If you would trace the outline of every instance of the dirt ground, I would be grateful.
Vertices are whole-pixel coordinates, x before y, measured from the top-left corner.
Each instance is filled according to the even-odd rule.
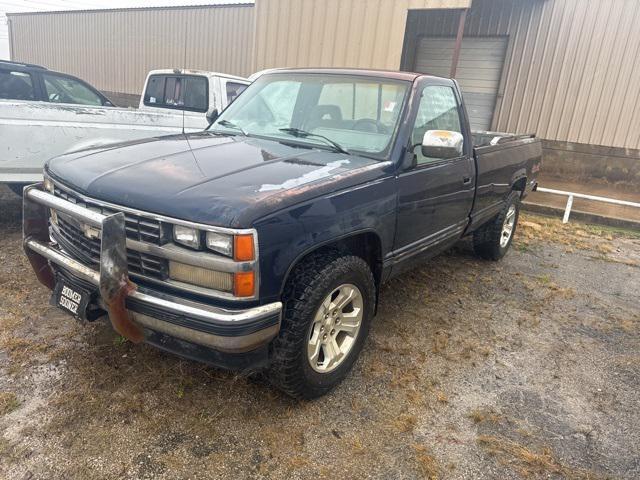
[[[0,479],[41,479],[368,478],[383,479],[640,478],[640,399],[640,234],[523,215],[514,247],[502,262],[490,263],[474,258],[467,243],[390,283],[381,292],[380,309],[363,354],[349,378],[330,395],[312,402],[294,402],[261,383],[123,341],[104,323],[81,325],[48,304],[49,293],[37,283],[21,250],[19,200],[0,191]]]

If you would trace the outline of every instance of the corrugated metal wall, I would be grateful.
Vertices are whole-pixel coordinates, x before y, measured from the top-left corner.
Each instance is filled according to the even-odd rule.
[[[493,121],[493,129],[521,133],[534,132],[544,139],[636,149],[640,148],[640,1],[634,0],[474,0],[465,25],[465,36],[484,36],[509,35],[509,41],[498,100]],[[403,67],[412,68],[415,63],[412,57],[418,35],[455,36],[458,16],[450,12],[410,12]]]
[[[397,69],[400,63],[408,9],[441,8],[465,8],[471,4],[471,0],[256,0],[256,70],[275,67],[297,67],[318,66],[381,68]]]
[[[243,76],[252,73],[253,54],[254,10],[253,5],[236,5],[230,6],[142,9],[10,15],[13,56],[14,60],[44,65],[52,69],[76,75],[102,90],[126,93],[141,93],[147,71],[159,68],[189,68],[218,71]]]

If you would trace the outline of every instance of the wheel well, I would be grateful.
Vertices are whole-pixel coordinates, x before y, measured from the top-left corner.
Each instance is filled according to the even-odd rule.
[[[298,258],[288,271],[283,286],[288,280],[291,272],[296,266],[305,261],[310,255],[329,250],[338,251],[345,255],[352,255],[360,257],[365,260],[370,267],[374,277],[376,285],[376,289],[379,289],[382,275],[382,248],[380,239],[378,235],[372,232],[362,232],[351,236],[345,237],[323,245],[311,251],[305,253],[302,257]]]
[[[512,190],[521,192],[521,197],[523,193],[524,194],[526,187],[527,181],[526,177],[524,177],[519,179],[513,184],[512,189]]]

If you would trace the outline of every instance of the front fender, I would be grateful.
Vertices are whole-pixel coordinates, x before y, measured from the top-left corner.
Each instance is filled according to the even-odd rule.
[[[311,252],[351,236],[367,232],[375,233],[379,238],[383,255],[392,248],[395,232],[397,195],[395,177],[390,176],[374,182],[344,190],[331,195],[314,199],[279,212],[257,223],[259,243],[261,286],[260,298],[266,303],[279,298],[288,274],[295,265]]]

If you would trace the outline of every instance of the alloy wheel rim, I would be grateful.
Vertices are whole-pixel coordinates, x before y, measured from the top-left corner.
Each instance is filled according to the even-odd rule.
[[[500,243],[501,248],[505,248],[509,242],[512,236],[515,224],[516,207],[513,203],[509,208],[506,215],[504,220],[501,234]]]
[[[363,317],[363,298],[359,288],[352,284],[343,284],[332,291],[322,302],[315,315],[308,334],[307,353],[307,358],[313,370],[320,373],[329,373],[339,367],[348,356],[357,340]]]

